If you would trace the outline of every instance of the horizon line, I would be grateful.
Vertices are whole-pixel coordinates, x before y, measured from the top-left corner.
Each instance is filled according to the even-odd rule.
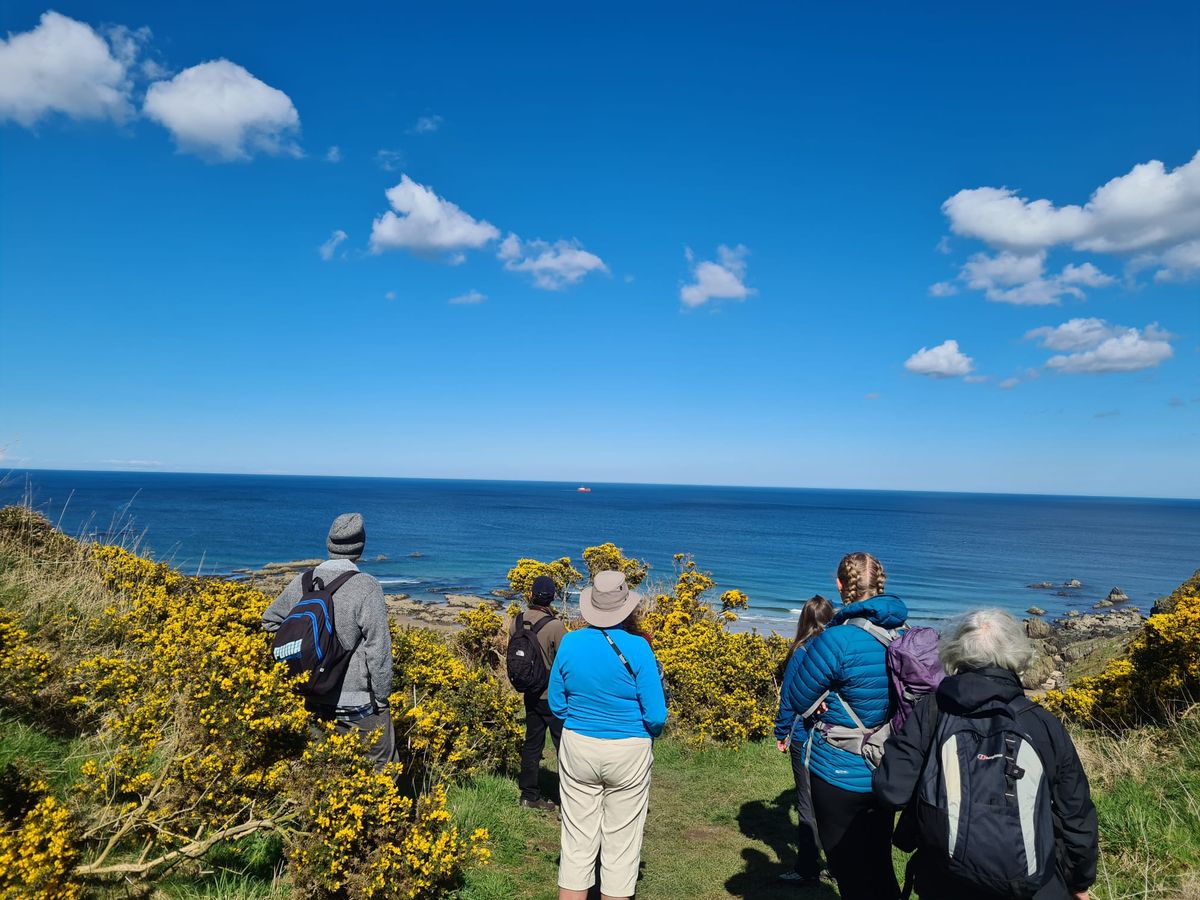
[[[1080,494],[1058,494],[1030,491],[997,491],[896,488],[824,487],[798,485],[656,482],[648,481],[601,481],[546,479],[548,480],[474,477],[382,475],[355,475],[311,473],[202,471],[134,467],[105,469],[79,468],[54,468],[28,466],[22,467],[0,468],[0,487],[12,474],[42,472],[97,474],[130,474],[220,476],[258,478],[364,479],[402,481],[455,481],[480,483],[590,485],[621,487],[626,486],[642,487],[703,488],[796,491],[825,491],[871,493],[936,494],[975,496],[1002,496],[1110,500],[1140,500],[1174,502],[1198,502],[1200,497],[1166,497],[1146,495]]]

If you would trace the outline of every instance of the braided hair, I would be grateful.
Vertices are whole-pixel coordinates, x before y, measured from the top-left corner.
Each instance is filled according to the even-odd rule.
[[[851,603],[870,598],[883,593],[886,581],[886,574],[882,565],[873,555],[865,552],[854,552],[844,556],[838,566],[837,577],[841,584],[840,591],[843,603]]]

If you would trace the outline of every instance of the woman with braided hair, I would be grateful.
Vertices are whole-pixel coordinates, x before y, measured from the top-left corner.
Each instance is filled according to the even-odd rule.
[[[786,687],[790,706],[804,717],[817,713],[817,723],[809,733],[806,756],[811,778],[812,800],[820,841],[843,900],[896,900],[900,893],[890,857],[894,814],[879,807],[872,792],[872,766],[862,755],[864,737],[889,721],[890,699],[885,645],[882,634],[904,625],[908,609],[898,597],[884,594],[886,574],[880,562],[868,552],[847,553],[837,568],[836,584],[843,604],[824,631],[809,642],[808,651]]]

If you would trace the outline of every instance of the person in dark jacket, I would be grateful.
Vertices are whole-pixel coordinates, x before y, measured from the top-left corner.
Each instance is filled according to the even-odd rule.
[[[821,633],[834,614],[833,605],[824,596],[816,595],[806,602],[800,613],[796,633],[785,669],[774,732],[778,751],[789,754],[795,783],[798,819],[797,854],[794,869],[780,875],[781,881],[803,885],[813,885],[819,882],[822,866],[806,758],[808,732],[805,719],[791,706],[788,687],[791,680],[795,678],[807,650],[807,643]]]
[[[908,609],[900,599],[883,593],[886,576],[880,562],[868,553],[851,553],[838,566],[837,585],[844,604],[825,631],[810,641],[793,679],[786,685],[790,707],[802,716],[815,714],[824,701],[827,705],[809,735],[807,754],[813,804],[821,845],[843,900],[895,900],[900,894],[890,856],[894,814],[879,807],[872,792],[870,765],[862,756],[832,743],[827,729],[849,732],[860,726],[871,731],[887,723],[890,712],[890,693],[885,646],[862,625],[892,631],[905,624]]]
[[[933,696],[920,699],[900,730],[889,738],[882,761],[872,779],[879,802],[889,809],[906,808],[912,800],[933,745],[939,714],[969,717],[989,714],[1024,696],[1018,674],[1032,662],[1034,652],[1021,624],[1003,610],[985,609],[967,614],[950,626],[942,636],[939,654],[948,676]],[[1098,852],[1097,819],[1085,773],[1071,739],[1058,719],[1039,705],[1018,714],[1017,723],[1027,733],[1044,766],[1045,777],[1050,789],[1058,865],[1050,880],[1034,896],[1035,900],[1085,900],[1096,875]],[[914,825],[911,837],[917,848],[909,869],[920,900],[991,900],[995,896],[979,886],[954,877],[945,869],[946,846],[923,846],[919,831]],[[900,831],[909,831],[910,813],[905,812]]]
[[[563,723],[549,708],[548,687],[539,693],[524,693],[525,721],[525,738],[521,755],[521,767],[518,781],[521,806],[544,811],[554,811],[558,806],[551,800],[541,798],[538,781],[540,765],[544,750],[546,733],[549,729],[555,752],[559,749]],[[519,617],[525,629],[537,629],[536,638],[548,672],[552,670],[559,645],[566,633],[565,626],[551,608],[558,588],[552,578],[542,575],[533,581],[528,610]],[[508,629],[510,639],[516,632],[517,618],[509,618]],[[538,626],[544,618],[547,624]]]

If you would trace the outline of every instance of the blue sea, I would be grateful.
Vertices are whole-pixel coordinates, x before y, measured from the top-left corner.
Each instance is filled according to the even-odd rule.
[[[592,484],[589,494],[563,483],[70,471],[11,471],[0,480],[0,504],[27,499],[68,533],[139,541],[140,547],[190,573],[222,574],[271,562],[322,556],[328,524],[339,512],[358,511],[365,516],[368,538],[363,567],[382,580],[386,591],[436,601],[446,593],[484,593],[506,586],[505,574],[518,558],[572,557],[579,568],[582,548],[609,540],[651,564],[651,581],[671,580],[674,553],[692,553],[700,567],[712,573],[721,589],[740,588],[751,597],[740,626],[789,632],[798,607],[815,592],[835,598],[834,571],[843,553],[865,549],[879,556],[888,571],[888,590],[904,598],[916,620],[934,622],[973,606],[997,604],[1019,614],[1034,604],[1057,616],[1069,609],[1087,610],[1117,585],[1144,611],[1200,567],[1200,501],[1008,495],[621,484]],[[1061,584],[1074,577],[1084,586],[1064,596],[1026,586],[1037,581]]]

